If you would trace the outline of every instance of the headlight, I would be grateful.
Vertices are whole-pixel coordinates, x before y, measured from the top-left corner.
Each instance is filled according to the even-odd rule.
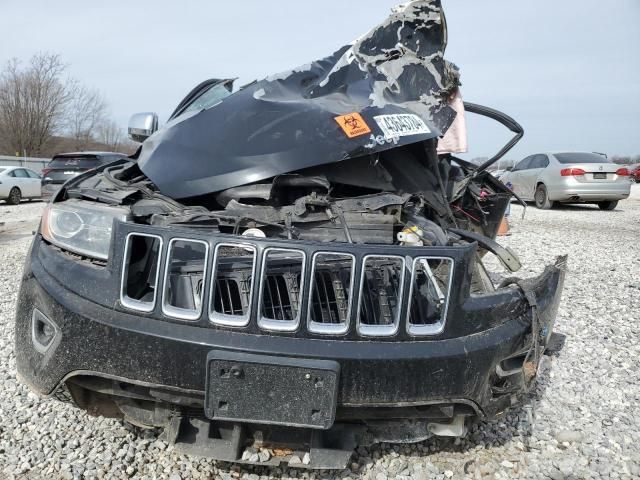
[[[129,211],[123,207],[113,207],[91,202],[76,200],[68,200],[64,202],[49,204],[43,213],[41,231],[43,237],[53,244],[70,251],[93,258],[107,260],[109,252],[112,228],[115,219],[126,221]]]

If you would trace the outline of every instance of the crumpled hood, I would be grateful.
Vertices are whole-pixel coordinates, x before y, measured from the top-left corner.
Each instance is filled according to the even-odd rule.
[[[211,108],[176,118],[143,143],[138,157],[140,168],[164,194],[177,199],[207,194],[254,182],[296,170],[363,156],[440,136],[447,130],[455,117],[455,111],[448,106],[448,99],[459,83],[457,68],[443,58],[446,42],[446,26],[440,0],[416,0],[395,8],[389,18],[353,43],[340,49],[331,56],[285,73],[272,76],[239,90]]]

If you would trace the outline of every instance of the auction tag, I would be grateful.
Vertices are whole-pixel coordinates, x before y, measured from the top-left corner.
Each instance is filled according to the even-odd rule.
[[[371,133],[371,130],[365,121],[359,113],[356,112],[335,117],[336,122],[338,123],[348,138],[352,138]]]
[[[412,114],[392,114],[388,115],[382,115],[373,117],[375,120],[387,139],[420,134],[427,134],[431,133],[430,129],[422,119],[418,115]]]

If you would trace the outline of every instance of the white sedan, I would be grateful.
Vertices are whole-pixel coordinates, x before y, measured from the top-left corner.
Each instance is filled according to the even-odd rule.
[[[629,198],[631,185],[629,169],[624,166],[614,164],[601,154],[584,152],[565,152],[561,153],[547,153],[532,155],[522,160],[500,178],[504,184],[511,187],[513,191],[525,201],[534,201],[539,209],[551,209],[555,203],[595,203],[603,210],[615,210],[619,200]]]
[[[0,200],[5,200],[9,204],[16,205],[23,199],[41,198],[41,177],[35,172],[27,168],[11,166],[0,166]]]

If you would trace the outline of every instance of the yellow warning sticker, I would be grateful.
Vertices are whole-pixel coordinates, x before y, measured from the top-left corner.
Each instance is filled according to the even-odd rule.
[[[365,121],[359,113],[352,113],[335,117],[336,122],[338,123],[348,138],[352,138],[371,133],[371,130]]]

